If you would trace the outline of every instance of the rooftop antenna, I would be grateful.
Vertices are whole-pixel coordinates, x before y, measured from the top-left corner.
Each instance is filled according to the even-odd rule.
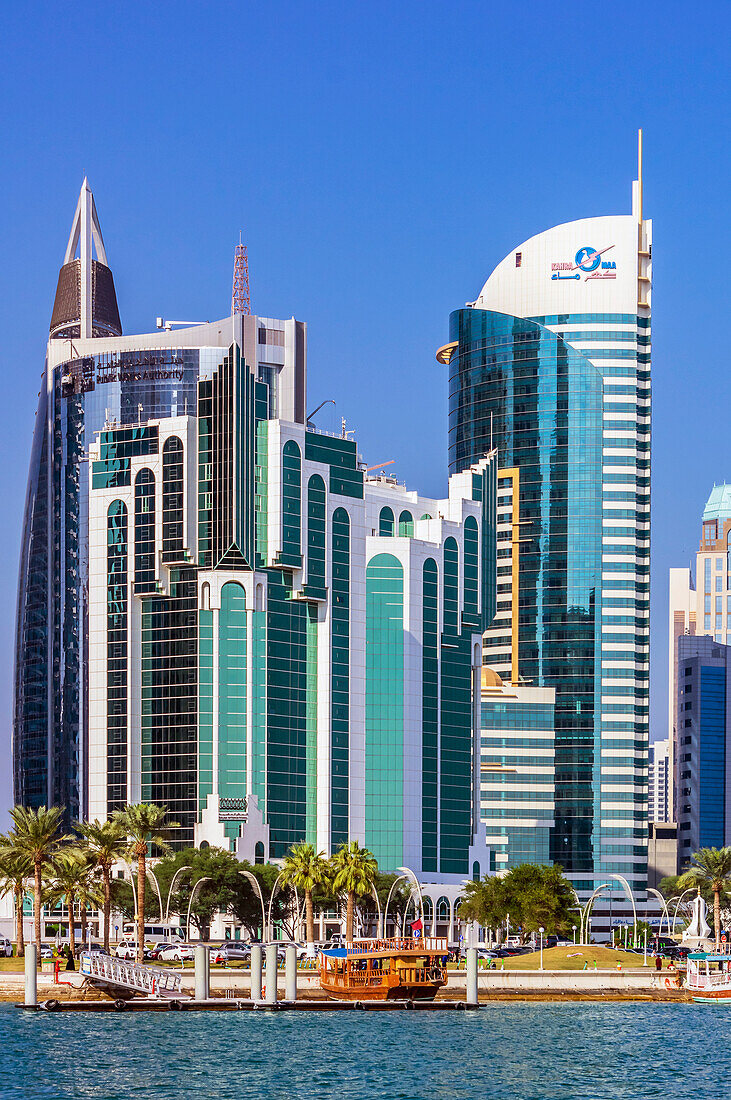
[[[242,243],[241,232],[239,242],[235,249],[231,309],[232,315],[239,313],[250,315],[251,311],[248,259],[246,246]]]

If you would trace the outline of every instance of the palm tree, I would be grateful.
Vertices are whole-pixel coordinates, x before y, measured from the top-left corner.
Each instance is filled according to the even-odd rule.
[[[105,951],[109,949],[111,906],[111,872],[114,862],[124,856],[128,846],[126,830],[119,821],[106,820],[101,823],[98,819],[92,822],[78,822],[75,830],[81,835],[83,848],[101,871],[103,888],[103,940]]]
[[[89,862],[87,856],[76,849],[70,847],[60,851],[52,858],[52,877],[48,887],[48,896],[50,901],[65,900],[69,918],[69,945],[72,956],[75,956],[75,902],[83,895],[88,896]],[[85,931],[82,922],[82,941]]]
[[[291,846],[285,858],[282,873],[282,882],[304,891],[306,915],[306,938],[308,943],[314,943],[314,932],[313,889],[318,886],[330,886],[330,868],[322,852],[317,852],[312,844],[301,843]]]
[[[361,848],[357,841],[343,843],[333,857],[331,862],[334,891],[343,890],[347,892],[346,929],[346,942],[353,943],[354,906],[356,895],[361,896],[370,892],[374,878],[378,870],[377,862],[372,852],[365,848]]]
[[[678,888],[684,890],[695,886],[699,888],[706,887],[712,891],[714,899],[714,926],[716,950],[720,951],[721,918],[720,911],[720,902],[721,894],[731,887],[731,847],[718,848],[703,848],[693,855],[690,868],[678,879]]]
[[[43,873],[49,862],[63,844],[67,842],[70,838],[61,834],[61,824],[64,811],[62,807],[41,807],[36,809],[17,806],[10,811],[13,827],[7,839],[10,843],[10,850],[25,855],[32,865],[34,880],[34,927],[38,966],[41,967],[41,914],[43,887]],[[3,847],[0,851],[1,856],[7,849]]]
[[[9,838],[5,836],[0,836],[0,846],[4,853],[0,858],[0,893],[12,892],[14,896],[16,920],[16,957],[24,956],[24,937],[23,904],[28,880],[32,873],[32,863],[29,857],[23,853],[13,850],[12,844]]]
[[[164,853],[170,851],[170,845],[165,834],[170,829],[179,827],[178,823],[167,820],[168,807],[144,803],[128,805],[125,810],[115,811],[112,820],[120,825],[129,841],[128,854],[137,860],[137,961],[142,963],[144,946],[144,925],[146,870],[146,861],[151,846],[155,846]]]

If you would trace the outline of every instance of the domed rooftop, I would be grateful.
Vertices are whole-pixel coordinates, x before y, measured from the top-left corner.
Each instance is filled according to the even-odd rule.
[[[487,666],[483,666],[481,672],[481,686],[483,689],[488,688],[503,688],[503,681],[499,674],[493,669]]]
[[[714,486],[705,507],[703,515],[703,521],[718,519],[727,519],[731,518],[731,485],[726,484],[714,485]]]

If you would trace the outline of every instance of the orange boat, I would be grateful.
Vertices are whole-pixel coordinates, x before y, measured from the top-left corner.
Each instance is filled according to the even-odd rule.
[[[320,983],[322,990],[334,999],[355,1001],[368,1000],[433,1000],[437,992],[446,982],[447,940],[443,939],[393,938],[395,939],[361,941],[349,946],[321,951],[319,955]]]

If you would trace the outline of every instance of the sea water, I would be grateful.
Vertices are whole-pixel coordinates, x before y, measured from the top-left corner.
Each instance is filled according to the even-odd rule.
[[[414,1100],[651,1100],[720,1100],[731,1097],[728,1063],[731,1009],[710,1004],[586,1003],[490,1003],[477,1012],[301,1013],[32,1013],[0,1005],[0,1100],[129,1100],[197,1100],[201,1098],[261,1100],[311,1100],[315,1098]]]

